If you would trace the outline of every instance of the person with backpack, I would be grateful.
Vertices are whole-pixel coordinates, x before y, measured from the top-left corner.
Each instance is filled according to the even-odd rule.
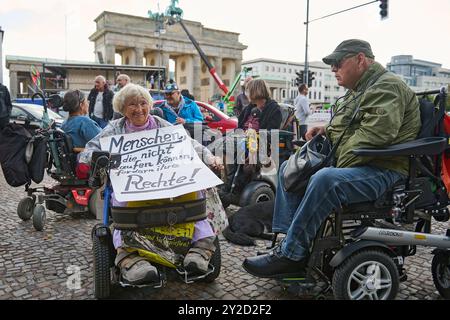
[[[12,105],[9,91],[7,87],[0,83],[0,130],[1,130],[9,123],[11,111],[12,109]]]

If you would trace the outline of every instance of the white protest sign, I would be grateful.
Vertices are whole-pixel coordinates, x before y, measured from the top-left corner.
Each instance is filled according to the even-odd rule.
[[[182,126],[178,125],[151,130],[102,138],[100,140],[102,150],[112,153],[121,154],[121,165],[116,169],[111,170],[110,176],[116,199],[121,202],[149,200],[169,198],[209,188],[223,183],[201,160],[193,148],[191,139]]]

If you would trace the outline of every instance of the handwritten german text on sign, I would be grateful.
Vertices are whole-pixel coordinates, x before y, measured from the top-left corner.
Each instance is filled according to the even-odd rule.
[[[121,154],[121,164],[119,168],[112,170],[110,176],[116,199],[121,202],[160,199],[174,197],[222,184],[221,180],[203,163],[193,148],[191,139],[182,126],[171,126],[148,131],[144,131],[102,138],[100,142],[103,151]]]

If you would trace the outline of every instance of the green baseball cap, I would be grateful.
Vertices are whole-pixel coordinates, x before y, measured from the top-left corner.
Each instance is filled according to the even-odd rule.
[[[336,64],[342,60],[346,56],[353,53],[355,55],[361,52],[365,54],[369,58],[374,58],[374,55],[372,51],[371,47],[369,43],[363,40],[355,39],[350,39],[344,41],[337,46],[334,52],[322,59],[324,63],[329,65]]]

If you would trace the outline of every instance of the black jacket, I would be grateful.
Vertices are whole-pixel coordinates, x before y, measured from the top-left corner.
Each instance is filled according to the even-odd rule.
[[[242,112],[243,109],[248,105],[249,105],[249,101],[245,94],[243,93],[242,93],[238,95],[236,99],[236,103],[234,109],[235,114],[239,116]]]
[[[272,100],[268,100],[265,105],[263,109],[259,118],[259,129],[264,129],[268,130],[275,129],[280,129],[282,118],[280,107],[276,101]],[[243,126],[247,120],[251,113],[251,111],[255,106],[254,104],[250,104],[245,107],[239,116],[238,121],[238,127],[243,129]]]
[[[7,87],[2,84],[0,84],[0,118],[4,118],[9,117],[11,113],[12,105],[9,92]]]
[[[114,112],[112,103],[114,95],[114,92],[110,90],[105,88],[104,92],[103,93],[103,119],[105,120],[109,120],[113,119]],[[88,95],[89,107],[89,116],[92,117],[94,110],[95,105],[97,96],[99,91],[94,88],[90,92],[89,97]]]

